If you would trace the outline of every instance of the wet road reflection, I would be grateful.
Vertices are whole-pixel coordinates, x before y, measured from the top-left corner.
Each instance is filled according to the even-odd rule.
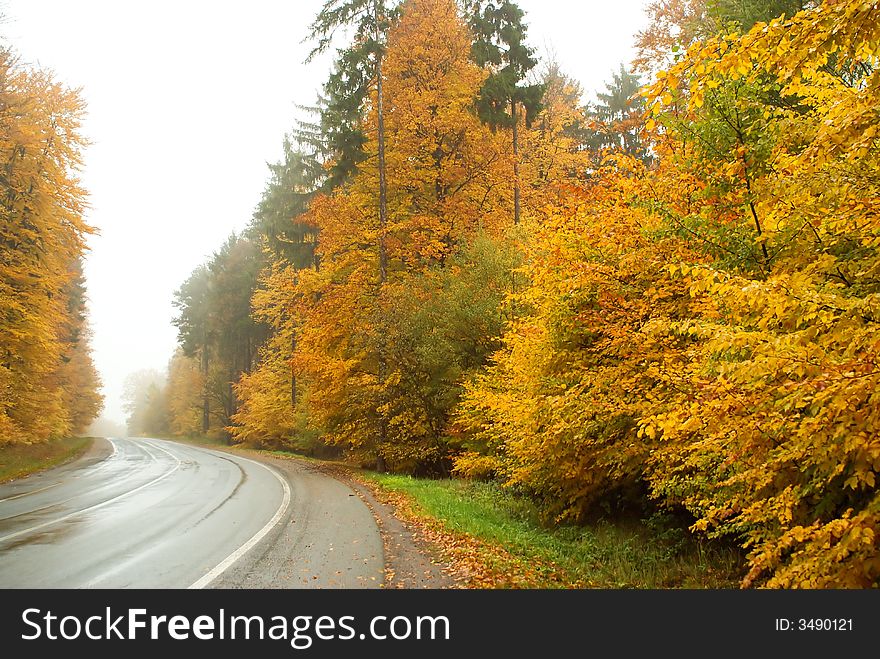
[[[279,512],[286,487],[275,473],[263,466],[238,457],[156,439],[112,439],[105,459],[49,472],[0,486],[0,588],[108,587],[180,588],[196,582],[260,531]]]

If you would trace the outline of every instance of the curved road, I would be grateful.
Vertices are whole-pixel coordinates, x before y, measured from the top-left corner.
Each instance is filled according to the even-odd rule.
[[[381,539],[370,511],[346,486],[331,478],[300,467],[281,470],[237,455],[155,439],[112,439],[104,457],[87,459],[0,486],[0,588],[42,588],[377,587],[382,583],[383,560]]]

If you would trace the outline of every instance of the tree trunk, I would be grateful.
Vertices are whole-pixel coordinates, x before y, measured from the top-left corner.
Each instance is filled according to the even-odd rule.
[[[291,409],[295,410],[296,406],[297,392],[297,385],[295,372],[293,364],[291,362]],[[296,335],[294,330],[291,339],[291,343],[292,357],[296,354]]]
[[[512,99],[511,104],[513,123],[513,144],[514,166],[514,222],[516,226],[520,223],[520,188],[519,165],[518,125],[518,114],[516,101]]]
[[[378,240],[380,283],[380,305],[381,303],[381,290],[387,280],[387,271],[388,261],[385,235],[387,227],[387,184],[386,179],[383,77],[382,68],[383,54],[380,50],[376,55],[377,101],[377,113],[379,188],[379,236]],[[387,424],[384,416],[379,417],[379,444],[377,448],[377,470],[381,472],[385,470],[383,447],[387,440]],[[380,396],[384,395],[384,384],[387,368],[384,351],[380,345],[378,359],[378,376],[380,391]],[[377,46],[381,43],[380,38],[378,2],[374,0],[373,4],[374,14],[375,38]]]
[[[379,237],[378,241],[380,276],[380,283],[384,284],[387,279],[387,254],[385,236],[387,225],[387,192],[385,150],[385,138],[383,80],[382,66],[383,54],[378,51],[376,68],[377,86],[377,112],[379,195]],[[375,35],[376,43],[380,44],[379,20],[378,3],[374,0],[373,6],[374,10]]]
[[[201,353],[201,360],[200,369],[204,379],[203,384],[202,424],[202,433],[206,434],[210,427],[210,401],[208,393],[208,358],[207,347],[203,345]]]

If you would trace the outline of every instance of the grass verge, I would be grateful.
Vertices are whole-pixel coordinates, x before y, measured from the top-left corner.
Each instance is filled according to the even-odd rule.
[[[92,443],[93,438],[87,437],[72,437],[59,440],[27,445],[8,445],[0,448],[0,483],[19,478],[56,466],[74,459],[83,454]]]
[[[634,517],[602,520],[581,527],[563,526],[549,528],[541,523],[537,508],[528,500],[494,484],[459,480],[433,480],[365,471],[338,462],[312,458],[282,450],[254,449],[259,453],[313,463],[338,476],[340,472],[369,486],[380,500],[394,507],[396,515],[416,528],[424,538],[438,548],[453,568],[455,580],[468,587],[485,588],[737,588],[744,559],[739,551],[712,543],[701,543],[675,521],[656,517],[646,520]],[[225,442],[196,437],[174,440],[227,449]]]
[[[528,500],[491,484],[454,480],[425,480],[402,476],[359,472],[359,477],[388,495],[397,506],[399,514],[419,527],[467,577],[465,581],[470,587],[485,588],[736,588],[739,580],[742,557],[736,549],[698,543],[687,530],[662,519],[631,519],[599,521],[582,527],[567,526],[548,528],[540,523],[537,511]]]

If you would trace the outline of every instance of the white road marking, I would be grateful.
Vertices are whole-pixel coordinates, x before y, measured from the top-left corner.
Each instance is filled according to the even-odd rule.
[[[181,462],[178,458],[168,451],[157,446],[153,446],[169,455],[176,460],[176,464],[172,469],[156,478],[138,487],[123,493],[100,503],[81,509],[75,511],[61,517],[24,529],[0,537],[0,543],[13,538],[56,524],[65,520],[84,513],[102,508],[114,502],[127,497],[165,479],[176,471],[180,467]]]
[[[283,500],[275,514],[256,534],[202,577],[187,588],[191,589],[201,589],[207,586],[242,557],[275,527],[285,514],[289,506],[291,498],[291,492],[289,484],[276,470],[264,464],[239,456],[234,457],[259,466],[267,470],[275,476],[281,484],[283,489]]]

